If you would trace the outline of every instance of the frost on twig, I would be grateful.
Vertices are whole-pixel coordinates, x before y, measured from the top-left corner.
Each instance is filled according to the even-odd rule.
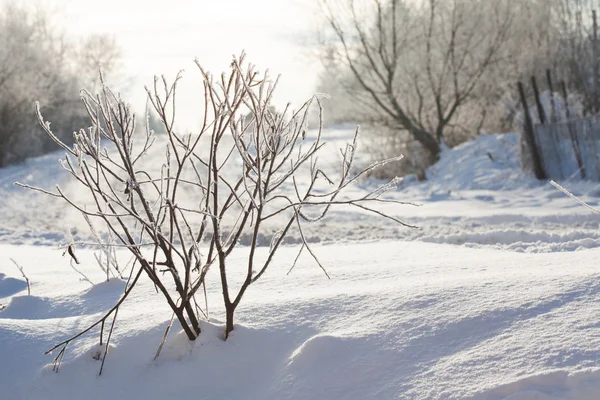
[[[550,183],[555,187],[574,200],[583,206],[587,208],[593,212],[597,214],[600,214],[600,210],[597,209],[589,205],[559,184],[556,182],[552,180]]]

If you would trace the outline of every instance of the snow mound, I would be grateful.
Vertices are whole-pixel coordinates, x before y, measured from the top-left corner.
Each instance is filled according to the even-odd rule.
[[[398,379],[383,371],[393,365],[391,359],[396,352],[387,351],[380,341],[375,338],[363,337],[343,337],[327,334],[319,334],[310,338],[294,351],[288,363],[282,372],[282,380],[286,385],[278,388],[279,394],[282,398],[294,397],[294,393],[303,393],[309,398],[319,398],[342,399],[348,393],[353,393],[354,398],[369,398],[373,391],[373,387],[377,387],[380,394],[386,393],[382,398],[394,394],[393,386]]]
[[[290,358],[290,364],[312,364],[316,358],[317,359],[323,355],[328,356],[332,354],[335,355],[339,350],[335,348],[346,346],[340,346],[344,341],[345,339],[329,335],[317,335],[310,338],[306,341],[297,349],[293,353]],[[329,353],[331,354],[325,354],[324,352]]]
[[[444,148],[439,161],[433,166],[427,170],[427,177],[430,182],[430,189],[457,190],[507,190],[520,189],[539,186],[540,183],[520,170],[520,166],[518,146],[518,134],[514,133],[507,134],[483,135],[462,144],[452,149]]]
[[[27,288],[27,284],[24,280],[8,277],[4,274],[0,272],[0,298],[8,297],[17,293]]]
[[[12,296],[9,303],[0,313],[0,318],[11,319],[37,320],[42,319],[53,319],[73,317],[85,315],[92,315],[109,309],[123,293],[125,286],[125,281],[118,279],[111,279],[110,281],[101,283],[94,286],[79,293],[67,296],[46,297],[30,295],[22,296]]]
[[[107,297],[112,298],[116,296],[120,296],[124,292],[126,284],[126,281],[121,279],[115,278],[111,278],[111,279],[95,285],[91,288],[82,293],[81,297],[85,299],[91,299],[101,297]]]
[[[540,374],[529,376],[511,383],[505,384],[472,397],[472,400],[562,400],[566,399],[571,400],[597,400],[600,396],[600,370],[597,369],[572,372],[564,370],[551,371]]]
[[[49,319],[72,317],[81,315],[82,310],[76,302],[68,301],[62,301],[50,298],[33,296],[13,296],[5,309],[0,312],[0,318],[13,319],[24,319],[28,320]]]

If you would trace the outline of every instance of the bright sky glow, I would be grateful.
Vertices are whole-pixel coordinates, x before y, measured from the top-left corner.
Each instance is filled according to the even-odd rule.
[[[90,33],[109,33],[114,35],[122,47],[126,75],[132,78],[128,85],[127,97],[136,109],[143,110],[145,99],[143,86],[153,83],[153,76],[164,74],[171,79],[180,70],[185,70],[184,79],[181,83],[178,105],[180,126],[193,130],[199,123],[198,110],[201,104],[200,75],[193,61],[197,57],[203,65],[216,75],[222,72],[230,63],[232,55],[245,50],[249,61],[256,65],[262,73],[267,67],[273,75],[282,74],[274,105],[282,107],[289,101],[298,105],[314,93],[319,64],[306,44],[313,40],[315,27],[313,14],[314,2],[298,0],[116,0],[67,0],[41,1],[42,5],[55,11],[64,22],[66,31],[75,35]],[[41,0],[29,0],[39,4]]]

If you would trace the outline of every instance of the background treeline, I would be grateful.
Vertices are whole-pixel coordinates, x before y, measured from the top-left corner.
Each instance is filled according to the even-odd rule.
[[[79,92],[82,87],[93,90],[98,81],[98,64],[102,64],[106,72],[116,69],[119,58],[119,49],[111,37],[100,35],[91,35],[84,38],[69,38],[62,29],[53,25],[49,13],[37,8],[27,8],[16,3],[4,3],[0,8],[0,167],[56,149],[56,145],[41,131],[34,112],[34,101],[40,101],[44,114],[53,121],[52,130],[67,143],[72,143],[72,132],[84,126],[85,118],[79,103]]]
[[[544,77],[548,68],[556,81],[566,81],[570,95],[576,96],[587,115],[598,111],[598,46],[593,14],[599,2],[590,0],[363,0],[321,0],[321,10],[325,19],[320,32],[320,55],[325,68],[320,78],[318,91],[331,94],[333,100],[326,104],[332,123],[367,122],[370,126],[371,152],[376,159],[404,153],[407,159],[384,173],[391,175],[419,171],[434,162],[445,145],[452,147],[483,132],[505,132],[513,129],[519,109],[516,81],[529,80],[531,76]]]

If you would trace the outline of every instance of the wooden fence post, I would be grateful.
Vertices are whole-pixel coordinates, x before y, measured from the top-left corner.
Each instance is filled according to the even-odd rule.
[[[518,81],[518,88],[523,108],[525,119],[525,127],[524,132],[526,141],[530,150],[532,158],[535,177],[540,180],[547,179],[546,174],[542,166],[538,150],[535,140],[533,124],[531,118],[524,91],[522,83]]]
[[[582,180],[586,178],[586,171],[585,166],[582,159],[579,143],[578,132],[574,131],[573,126],[574,122],[570,121],[570,112],[568,100],[568,94],[565,82],[563,81],[560,83],[565,104],[567,121],[567,124],[570,136],[576,159]]]
[[[569,104],[568,99],[568,93],[566,87],[565,81],[564,80],[560,82],[562,92],[565,104],[566,119],[569,120],[571,119]]]
[[[595,114],[599,111],[598,94],[599,96],[598,89],[599,68],[600,68],[598,56],[598,27],[596,10],[592,10],[593,28],[592,56],[594,60],[593,64],[594,68],[593,79],[593,97],[594,95],[593,104],[593,113]]]
[[[551,109],[551,115],[550,119],[551,123],[556,123],[559,119],[556,114],[556,108],[554,96],[554,91],[552,79],[551,74],[551,70],[547,68],[546,72],[547,80],[550,93]]]
[[[539,119],[541,124],[545,124],[546,122],[546,118],[545,113],[540,99],[536,78],[532,75],[531,80],[531,81],[534,93]]]

